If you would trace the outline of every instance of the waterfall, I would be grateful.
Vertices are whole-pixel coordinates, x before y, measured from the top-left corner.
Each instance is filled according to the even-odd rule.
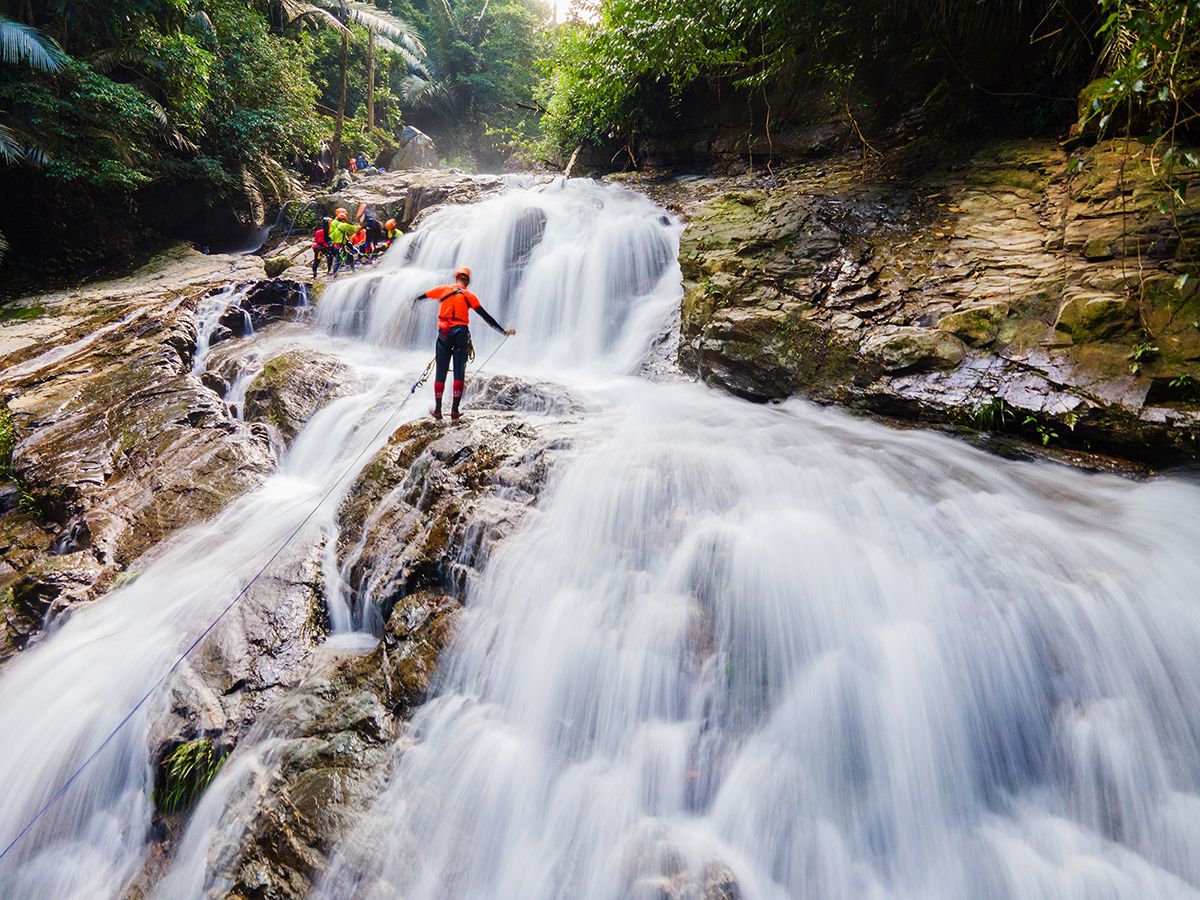
[[[497,551],[444,660],[439,689],[411,723],[418,744],[403,754],[390,787],[342,847],[321,891],[329,898],[590,898],[735,896],[701,889],[734,883],[747,898],[974,898],[1195,896],[1200,880],[1200,685],[1197,680],[1200,490],[1170,479],[1141,485],[1061,468],[1008,464],[936,435],[890,431],[800,402],[757,408],[691,385],[622,386],[612,390],[602,440],[580,455],[532,524]]]
[[[308,548],[337,530],[333,510],[350,483],[336,480],[361,455],[364,464],[431,350],[436,309],[411,300],[467,264],[484,307],[516,332],[490,370],[565,383],[589,410],[539,506],[490,555],[427,700],[399,745],[391,783],[338,847],[317,892],[327,898],[947,898],[1131,898],[1200,896],[1200,608],[1200,487],[1179,478],[1139,482],[995,458],[938,435],[888,428],[799,401],[757,407],[690,383],[649,383],[635,373],[679,301],[678,222],[634,191],[578,180],[510,189],[477,205],[441,209],[395,245],[373,271],[333,282],[322,297],[313,342],[351,365],[362,391],[331,403],[305,427],[273,476],[210,523],[186,530],[136,564],[136,577],[68,617],[0,672],[0,841],[6,843],[259,568],[327,490],[335,493],[296,541]],[[120,897],[143,864],[151,841],[153,766],[149,735],[169,702],[154,696],[0,866],[5,898]],[[238,780],[264,778],[273,760],[271,736],[253,733],[239,747],[194,814],[159,896],[221,895],[213,842],[240,827]],[[344,634],[362,626],[341,601],[336,561],[325,558],[331,619]],[[476,319],[472,330],[482,358],[501,341]]]
[[[478,205],[444,207],[389,251],[375,273],[333,284],[320,301],[319,322],[333,334],[357,336],[377,345],[429,349],[436,330],[436,303],[413,304],[413,299],[431,287],[449,282],[456,266],[470,264],[472,287],[484,306],[501,324],[516,328],[519,337],[506,346],[504,364],[556,378],[580,371],[609,375],[628,372],[635,366],[679,299],[678,240],[682,227],[640,194],[620,188],[603,188],[581,179],[508,192]],[[487,356],[502,338],[476,318],[472,333],[477,353]]]

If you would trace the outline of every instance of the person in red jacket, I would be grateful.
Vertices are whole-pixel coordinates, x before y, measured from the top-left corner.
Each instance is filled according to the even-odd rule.
[[[316,278],[320,260],[325,257],[327,275],[332,271],[333,261],[333,247],[329,237],[329,231],[330,219],[326,216],[318,228],[314,230],[312,247],[313,251],[312,270],[314,279]]]
[[[455,283],[435,287],[415,298],[414,303],[426,299],[439,300],[438,333],[435,349],[434,407],[430,414],[436,419],[442,419],[442,401],[447,373],[452,361],[454,370],[451,419],[456,421],[460,416],[460,402],[464,387],[466,363],[470,345],[469,312],[473,309],[495,330],[508,336],[515,336],[515,330],[501,326],[482,306],[477,296],[467,289],[471,275],[469,267],[459,267],[455,273]]]

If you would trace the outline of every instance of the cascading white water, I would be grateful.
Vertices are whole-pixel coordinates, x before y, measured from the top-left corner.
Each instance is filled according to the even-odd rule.
[[[578,371],[609,374],[629,371],[637,362],[679,298],[677,249],[680,226],[640,194],[618,188],[602,188],[585,180],[559,181],[529,190],[510,191],[477,206],[446,206],[386,255],[377,272],[333,285],[322,299],[318,319],[333,333],[360,336],[375,344],[432,349],[436,326],[436,303],[413,304],[414,298],[433,286],[448,282],[456,266],[470,264],[473,290],[495,319],[517,330],[518,338],[507,345],[501,365],[560,378]],[[471,332],[479,355],[486,358],[502,338],[476,318]]]
[[[391,303],[389,327],[410,332],[407,342],[365,335],[375,346],[339,340],[336,333],[353,330],[335,314],[344,302],[364,303],[363,289],[408,300],[446,275],[432,270],[461,243],[478,253],[522,202],[505,196],[475,210],[470,229],[431,227],[429,251],[412,251],[430,271],[400,270],[382,286],[380,277],[344,280],[330,287],[323,316],[334,338],[314,336],[314,343],[350,364],[364,391],[333,403],[305,428],[273,477],[207,526],[190,529],[135,566],[137,578],[58,623],[0,673],[0,775],[6,788],[0,799],[0,846],[6,845],[101,742],[144,693],[262,565],[330,487],[348,488],[352,479],[337,480],[356,459],[365,464],[385,424],[421,415],[422,407],[414,403],[397,419],[394,412],[422,367],[432,340],[431,308],[413,314],[410,303]],[[3,898],[116,897],[140,868],[150,837],[153,774],[149,733],[167,698],[160,696],[141,709],[0,864]],[[656,220],[661,212],[635,193],[584,188],[591,207],[576,202],[568,214],[562,197],[531,192],[524,206],[544,210],[562,231],[594,224],[606,206],[616,216]],[[630,282],[648,304],[671,302],[673,234],[658,225],[652,249],[662,283]],[[295,543],[309,545],[336,531],[333,516],[340,495],[336,490]],[[200,362],[207,357],[207,338],[234,293],[216,297],[199,312]],[[354,614],[337,594],[328,598],[335,631],[355,628]],[[605,332],[607,359],[613,347],[642,345],[644,338],[622,345],[622,333]],[[517,293],[514,285],[497,302],[481,291],[498,316],[506,313],[505,300]],[[538,242],[514,235],[516,256]],[[423,236],[419,233],[391,254],[388,265]],[[641,241],[622,238],[627,253],[641,253]],[[476,285],[487,285],[487,262],[477,268]],[[260,591],[246,602],[269,603]],[[480,335],[480,349],[497,344]],[[561,196],[580,194],[576,187]]]
[[[192,367],[192,374],[199,376],[206,371],[212,336],[219,326],[221,319],[230,308],[241,310],[244,324],[244,334],[253,335],[253,328],[248,315],[241,305],[246,293],[246,287],[239,288],[229,287],[215,293],[201,302],[196,310],[195,317],[197,338]]]
[[[340,848],[319,890],[324,897],[495,898],[699,897],[699,884],[736,882],[743,898],[1059,898],[1196,896],[1200,891],[1200,710],[1198,694],[1200,489],[1176,479],[1145,484],[995,459],[938,436],[891,430],[798,402],[758,408],[691,384],[651,384],[628,376],[678,300],[677,225],[640,195],[574,180],[439,212],[392,250],[377,271],[332,284],[321,301],[322,347],[353,364],[365,392],[335,402],[305,427],[278,474],[207,527],[189,530],[139,566],[139,578],[71,618],[0,673],[0,840],[16,830],[270,554],[380,427],[431,351],[435,310],[410,299],[467,263],[485,308],[519,332],[490,367],[568,381],[593,411],[538,511],[494,553],[445,660],[435,696],[421,709],[391,785]],[[145,709],[0,866],[4,897],[117,897],[144,857],[151,812],[148,736],[156,706]],[[222,887],[208,868],[212,835],[236,827],[234,780],[271,761],[269,741],[239,747],[190,827],[161,895],[189,897]],[[330,617],[344,630],[364,621],[333,591]],[[332,500],[301,540],[332,530]],[[500,340],[478,322],[473,330],[481,356]]]
[[[418,744],[404,754],[390,788],[340,851],[321,893],[331,898],[600,898],[702,896],[684,889],[726,871],[747,898],[1062,898],[1194,896],[1200,883],[1200,688],[1197,681],[1200,490],[1173,480],[1141,485],[1057,468],[1007,464],[935,435],[893,432],[801,403],[758,408],[688,385],[629,385],[612,387],[601,440],[576,460],[533,524],[497,550],[445,660],[440,689],[412,723]]]
[[[0,773],[6,788],[0,796],[0,837],[6,845],[173,662],[277,550],[358,454],[382,442],[378,429],[393,413],[400,396],[402,369],[375,377],[364,393],[337,401],[316,416],[276,475],[205,526],[191,529],[135,567],[135,579],[96,602],[76,611],[0,673]],[[116,897],[136,872],[146,852],[151,822],[152,763],[149,732],[167,697],[160,695],[140,711],[0,864],[0,894],[6,898]],[[336,494],[310,522],[296,544],[311,543],[333,528]],[[270,604],[270,596],[261,591],[246,598],[247,603]]]

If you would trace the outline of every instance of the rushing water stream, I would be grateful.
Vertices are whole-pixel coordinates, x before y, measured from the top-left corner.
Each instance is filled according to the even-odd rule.
[[[1143,483],[997,459],[937,435],[896,431],[799,402],[757,407],[689,383],[652,383],[635,375],[679,298],[678,225],[639,195],[574,180],[437,213],[372,272],[328,289],[312,341],[350,363],[363,388],[314,417],[272,478],[209,525],[185,532],[138,566],[138,578],[71,617],[0,674],[0,837],[5,843],[259,567],[361,451],[367,451],[428,356],[434,311],[410,299],[466,262],[486,308],[519,332],[489,368],[562,383],[591,410],[537,511],[498,549],[466,599],[467,610],[389,786],[338,849],[317,890],[327,898],[620,898],[699,897],[792,898],[1133,898],[1200,897],[1200,489],[1179,479]],[[149,734],[167,699],[155,698],[0,866],[4,898],[117,897],[143,864],[151,822]],[[209,864],[217,835],[236,838],[237,778],[271,761],[269,736],[253,735],[242,744],[193,817],[159,897],[221,896],[222,880]],[[346,606],[331,576],[331,619],[346,633],[371,624]],[[311,543],[334,528],[332,500],[300,536]],[[500,340],[479,323],[474,330],[481,358]],[[270,604],[269,592],[253,592],[245,602]]]

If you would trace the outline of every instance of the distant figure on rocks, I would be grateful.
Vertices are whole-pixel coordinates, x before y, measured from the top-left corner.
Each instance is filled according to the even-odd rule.
[[[404,233],[399,228],[395,218],[390,218],[384,225],[385,233],[384,248],[385,250],[390,247],[394,240]]]
[[[442,401],[447,373],[452,360],[454,369],[451,421],[460,419],[460,403],[464,387],[466,363],[471,350],[469,326],[469,313],[472,308],[495,330],[507,336],[515,336],[515,330],[501,326],[482,306],[477,296],[467,289],[471,274],[469,267],[459,267],[455,273],[455,283],[436,287],[414,298],[414,304],[427,298],[440,301],[438,320],[439,331],[435,347],[434,408],[430,411],[434,419],[442,419]]]
[[[318,165],[324,177],[322,180],[326,182],[334,170],[335,161],[333,158],[331,148],[327,142],[323,141],[320,144],[318,156]]]
[[[382,245],[385,239],[385,228],[372,213],[367,213],[362,222],[365,232],[366,246],[364,251],[368,254],[372,254],[382,249]]]
[[[330,238],[330,227],[332,219],[325,217],[315,230],[313,234],[313,242],[312,247],[313,251],[312,270],[315,279],[321,258],[325,259],[327,275],[332,271],[334,250]]]

